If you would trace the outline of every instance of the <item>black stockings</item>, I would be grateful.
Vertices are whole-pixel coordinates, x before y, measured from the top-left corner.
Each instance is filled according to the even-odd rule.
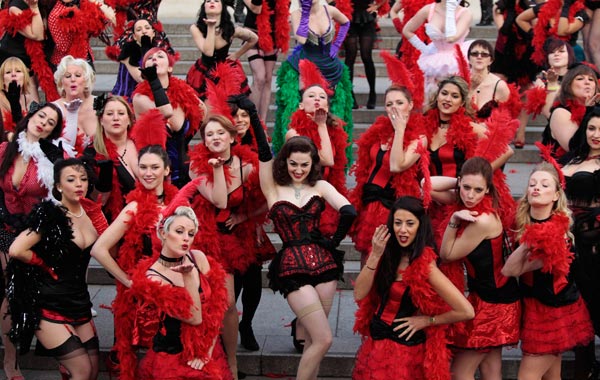
[[[243,310],[241,324],[246,324],[250,325],[258,307],[262,293],[262,279],[261,275],[262,267],[258,264],[252,264],[243,275],[235,274],[234,280],[236,301],[243,288],[242,301]]]
[[[345,51],[345,65],[349,68],[351,80],[352,82],[354,75],[354,65],[357,55],[357,50],[360,45],[361,59],[365,68],[365,73],[370,89],[370,96],[375,93],[375,82],[376,74],[374,62],[372,57],[372,53],[374,46],[376,35],[363,35],[361,36],[347,36],[347,37],[344,43]]]

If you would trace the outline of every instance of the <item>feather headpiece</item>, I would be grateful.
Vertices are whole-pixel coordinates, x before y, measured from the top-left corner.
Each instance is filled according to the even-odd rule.
[[[212,81],[206,81],[207,93],[207,101],[209,113],[221,115],[228,118],[235,124],[231,114],[231,110],[230,105],[227,100],[231,96],[239,94],[244,79],[241,74],[241,71],[236,69],[231,63],[226,61],[217,64],[211,72],[211,77],[215,78],[214,82]]]
[[[556,169],[560,182],[562,188],[565,189],[566,183],[564,175],[562,171],[561,165],[556,161],[552,155],[550,147],[544,145],[540,142],[536,142],[535,144],[540,151],[540,155],[543,160],[549,163]]]
[[[459,75],[470,85],[471,80],[470,79],[470,73],[469,66],[464,54],[463,53],[460,45],[456,44],[454,47],[455,51],[455,57],[457,61],[459,71],[458,74]]]
[[[303,90],[316,85],[324,89],[329,96],[333,96],[333,92],[329,84],[322,74],[317,66],[312,62],[306,59],[299,60],[299,69],[300,81],[301,85],[300,89]]]
[[[198,191],[197,189],[200,182],[206,178],[199,176],[193,180],[188,183],[178,191],[174,198],[169,203],[159,214],[159,221],[157,225],[157,229],[161,229],[165,221],[169,216],[173,215],[178,207],[183,206],[187,207],[191,207],[191,201],[194,196]]]
[[[384,61],[388,72],[388,76],[394,85],[405,86],[412,96],[414,104],[422,104],[422,99],[416,99],[416,84],[418,83],[402,61],[397,57],[393,55],[387,50],[382,50],[380,54]]]

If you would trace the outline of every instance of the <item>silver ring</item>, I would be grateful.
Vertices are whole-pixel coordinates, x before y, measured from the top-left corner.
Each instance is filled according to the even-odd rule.
[[[390,117],[394,120],[397,118],[395,117],[397,116],[393,115]]]

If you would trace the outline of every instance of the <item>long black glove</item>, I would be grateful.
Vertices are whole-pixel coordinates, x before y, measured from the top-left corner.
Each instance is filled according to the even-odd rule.
[[[152,43],[152,39],[149,37],[151,36],[143,35],[140,40],[141,50],[141,57],[142,57],[153,47]]]
[[[238,107],[247,111],[250,117],[251,125],[253,129],[258,148],[258,157],[261,162],[267,162],[271,160],[273,156],[267,140],[266,135],[254,104],[246,95],[237,95],[229,98],[228,101],[237,105]]]
[[[338,226],[335,232],[332,237],[332,240],[337,248],[343,239],[344,239],[351,227],[353,222],[357,216],[357,212],[353,205],[349,204],[340,208],[339,212],[340,216]]]
[[[18,85],[16,81],[11,81],[8,86],[8,91],[4,91],[6,97],[10,105],[11,109],[12,118],[15,124],[19,122],[23,118],[22,109],[20,102],[21,90],[21,86]]]
[[[100,160],[96,162],[99,169],[97,182],[95,186],[98,191],[105,193],[112,191],[113,185],[112,181],[113,179],[113,160]]]
[[[48,159],[53,163],[60,159],[64,159],[64,151],[62,147],[62,141],[60,141],[58,146],[54,145],[50,140],[44,139],[43,138],[39,140],[40,147]]]
[[[160,107],[170,103],[165,90],[162,86],[161,82],[158,78],[157,73],[156,66],[148,66],[150,67],[140,68],[143,78],[149,82],[151,90],[153,94],[156,107]]]

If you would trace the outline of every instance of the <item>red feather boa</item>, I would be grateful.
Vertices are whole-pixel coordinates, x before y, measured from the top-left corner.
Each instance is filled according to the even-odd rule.
[[[379,116],[375,121],[361,136],[357,142],[358,149],[357,154],[357,161],[353,166],[351,172],[355,175],[356,181],[356,186],[349,192],[349,199],[359,212],[362,210],[362,198],[363,186],[367,183],[370,173],[372,162],[370,155],[370,150],[373,145],[379,145],[392,142],[395,133],[390,119],[386,116]],[[421,198],[421,191],[418,178],[419,168],[416,164],[405,170],[399,173],[391,173],[390,181],[397,197],[405,195]],[[407,149],[409,144],[423,134],[419,120],[421,117],[417,114],[411,114],[405,133],[403,149]],[[357,224],[356,228],[361,228]]]
[[[537,86],[534,86],[525,92],[525,97],[526,101],[524,105],[525,109],[528,114],[532,114],[534,119],[541,113],[543,108],[546,103],[547,92],[545,88]]]
[[[250,215],[267,203],[261,190],[258,175],[258,161],[257,154],[248,146],[235,144],[232,148],[231,154],[240,158],[242,164],[250,164],[253,168],[247,179],[243,181],[244,193],[244,199],[237,212],[243,214]],[[207,254],[217,258],[219,262],[225,259],[225,255],[221,256],[220,244],[217,231],[215,216],[215,206],[198,193],[192,202],[192,206],[198,217],[202,217],[201,226],[194,243]],[[198,144],[190,150],[190,168],[197,176],[206,178],[207,183],[213,183],[213,168],[208,164],[208,160],[215,156],[202,144]],[[256,223],[262,223],[266,219],[264,214],[247,220],[236,227],[232,232],[240,241],[248,243],[256,241]],[[236,252],[237,258],[235,265],[237,269],[244,270],[257,259],[255,250],[249,249],[243,252]],[[228,170],[224,170],[226,181],[230,185],[232,173]]]
[[[132,336],[133,318],[136,314],[131,312],[131,305],[137,304],[155,308],[158,315],[167,315],[177,318],[185,319],[191,316],[192,299],[184,288],[156,282],[147,278],[146,272],[156,259],[149,258],[140,262],[132,275],[133,285],[130,289],[126,290],[123,298],[125,302],[113,305],[114,313],[124,322],[115,325],[121,372],[120,379],[125,380],[134,380],[137,357],[130,344]],[[224,313],[227,308],[227,291],[225,287],[225,273],[219,264],[208,256],[210,270],[206,276],[211,288],[211,296],[202,301],[202,324],[195,326],[182,322],[180,338],[183,346],[182,356],[186,361],[199,358],[205,361],[210,359],[209,352],[214,340],[218,338],[221,330]]]
[[[31,60],[31,68],[34,72],[43,91],[45,92],[47,101],[53,101],[60,98],[58,94],[54,80],[53,73],[46,60],[42,42],[25,38],[25,49]],[[30,8],[23,11],[18,15],[13,15],[9,13],[9,9],[5,9],[0,12],[0,35],[7,33],[14,36],[22,29],[31,24],[34,15]]]
[[[570,120],[574,122],[575,124],[580,125],[585,115],[586,111],[586,106],[576,101],[571,100],[567,100],[566,103],[565,109],[569,111],[571,114]]]
[[[12,114],[10,110],[3,110],[2,112],[3,128],[5,133],[8,132],[14,132],[15,130],[16,124],[12,118]]]
[[[464,152],[467,158],[473,157],[478,141],[478,137],[471,125],[472,118],[465,114],[465,109],[461,107],[458,111],[451,116],[448,129],[446,136],[447,143],[455,146],[459,149]],[[436,109],[432,109],[424,115],[424,125],[429,144],[437,131],[439,126],[439,111]]]
[[[433,289],[428,280],[430,272],[430,263],[437,261],[437,255],[430,247],[426,247],[420,257],[413,261],[403,273],[403,279],[408,285],[413,301],[423,315],[437,315],[448,311],[448,306]],[[450,352],[446,345],[447,341],[446,336],[447,325],[434,325],[425,328],[427,338],[425,344],[425,356],[424,371],[430,380],[450,380]],[[356,313],[356,321],[353,330],[364,336],[369,336],[369,324],[381,300],[373,286],[367,297],[358,302],[359,307]]]
[[[271,35],[272,31],[272,26],[270,21],[270,17],[275,11],[270,9],[268,1],[263,0],[262,5],[261,13],[256,16],[256,22],[259,39],[260,48],[265,52],[270,52],[274,50],[274,43],[273,39]]]
[[[291,28],[288,20],[289,16],[289,12],[290,0],[276,0],[275,13],[276,17],[275,26],[276,33],[275,38],[275,45],[279,48],[281,53],[286,54],[289,48],[290,32]]]
[[[190,128],[186,135],[188,137],[193,137],[197,132],[204,117],[203,113],[199,106],[200,101],[195,90],[184,81],[174,76],[170,76],[168,89],[165,91],[173,108],[180,108],[184,111],[185,117],[190,123]],[[154,101],[154,97],[147,81],[144,81],[136,86],[131,98],[138,94],[145,95]]]
[[[337,191],[346,196],[347,194],[345,172],[347,164],[347,158],[345,154],[345,150],[348,144],[348,138],[346,133],[340,124],[343,121],[336,119],[337,125],[328,125],[328,131],[331,142],[334,155],[334,165],[325,169],[325,173],[323,179],[327,181],[335,187]],[[292,115],[288,129],[294,129],[298,135],[309,137],[315,144],[318,150],[321,148],[321,142],[316,123],[309,117],[305,111],[301,110],[297,110]]]
[[[529,224],[524,227],[524,231],[520,239],[520,243],[527,245],[530,251],[529,261],[540,259],[543,263],[542,272],[553,274],[555,284],[555,288],[558,292],[568,283],[567,278],[574,256],[570,249],[570,242],[567,236],[570,226],[571,219],[563,213],[554,213],[549,220],[541,223],[535,223]]]
[[[499,104],[499,107],[507,109],[510,113],[511,117],[516,119],[519,115],[523,106],[521,99],[520,89],[516,84],[512,83],[508,83],[509,93],[509,97],[506,101]]]
[[[534,48],[534,51],[531,56],[532,60],[539,65],[543,65],[545,54],[543,48],[545,41],[550,37],[560,38],[567,41],[572,35],[562,36],[558,36],[557,32],[558,26],[558,22],[563,4],[563,0],[547,0],[539,11],[536,24],[533,29],[534,33],[532,44]],[[584,1],[582,0],[575,0],[569,9],[568,19],[570,23],[573,21],[576,13],[585,8]],[[554,25],[551,25],[551,21],[554,21]]]
[[[77,58],[87,59],[88,51],[91,51],[89,41],[90,37],[100,35],[105,28],[108,20],[100,8],[100,4],[87,0],[81,0],[79,7],[69,7],[62,10],[58,15],[56,27],[61,30],[62,34],[72,36],[72,43],[67,54]]]

